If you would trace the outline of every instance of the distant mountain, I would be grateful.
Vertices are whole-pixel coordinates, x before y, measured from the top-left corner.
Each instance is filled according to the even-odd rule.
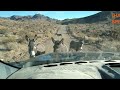
[[[12,20],[27,20],[32,19],[32,16],[22,16],[14,15],[9,18]]]
[[[120,15],[120,11],[103,11],[101,12],[100,12],[96,14],[92,15],[82,18],[68,19],[63,20],[61,23],[62,24],[79,24],[92,23],[97,23],[105,21],[110,22],[112,19],[112,13],[119,13]]]
[[[30,16],[22,16],[14,15],[9,18],[11,20],[23,20],[21,21],[28,20],[35,20],[39,19],[48,21],[52,22],[56,22],[59,23],[60,21],[56,19],[50,18],[50,17],[39,14],[36,14],[32,16],[28,15]]]

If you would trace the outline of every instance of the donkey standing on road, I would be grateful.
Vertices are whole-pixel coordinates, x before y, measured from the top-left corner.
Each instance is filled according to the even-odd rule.
[[[64,43],[64,39],[63,38],[60,40],[54,40],[53,36],[52,38],[51,38],[54,45],[53,48],[54,50],[53,51],[58,53],[63,52],[61,53],[68,52],[68,48]]]
[[[74,41],[72,40],[70,43],[69,51],[71,51],[71,49],[75,50],[76,52],[83,49],[82,46],[83,48],[84,40]]]
[[[26,34],[25,38],[28,42],[28,50],[30,55],[30,59],[32,57],[34,57],[38,55],[44,54],[45,53],[45,49],[44,45],[40,44],[41,43],[35,44],[35,42],[37,39],[37,35],[35,35],[33,39],[30,39]]]

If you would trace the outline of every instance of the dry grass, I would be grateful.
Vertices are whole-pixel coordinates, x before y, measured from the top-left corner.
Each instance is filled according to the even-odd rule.
[[[7,37],[3,39],[2,42],[3,43],[16,42],[16,41],[15,37]]]
[[[120,48],[120,42],[116,41],[106,41],[102,43],[102,49],[103,51],[112,52],[120,52],[119,46]]]

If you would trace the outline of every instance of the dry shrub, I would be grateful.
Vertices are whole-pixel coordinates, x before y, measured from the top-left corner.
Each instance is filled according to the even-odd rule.
[[[0,34],[4,34],[9,33],[9,30],[5,29],[7,28],[3,29],[0,28]]]
[[[114,41],[106,41],[102,43],[102,50],[104,51],[113,52],[117,52],[119,49],[120,42]]]
[[[89,37],[85,36],[85,42],[89,44],[98,44],[96,43],[103,40],[101,38]]]
[[[5,45],[8,50],[13,50],[18,49],[18,46],[16,42],[7,42],[9,43],[5,43],[7,44]]]
[[[0,24],[0,30],[6,30],[7,28],[8,27],[2,26]]]
[[[15,37],[6,37],[8,38],[4,38],[2,41],[2,43],[7,43],[12,42],[16,42],[16,41]]]
[[[22,61],[29,59],[29,57],[27,45],[23,44],[13,43],[9,43],[8,46],[9,49],[11,49],[11,51],[7,51],[4,55],[4,58],[8,61],[19,61],[24,60]]]

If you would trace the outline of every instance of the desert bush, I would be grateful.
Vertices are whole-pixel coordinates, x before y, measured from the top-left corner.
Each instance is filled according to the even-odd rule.
[[[0,29],[0,34],[4,34],[8,32],[6,29],[2,29],[1,31]]]
[[[6,59],[8,61],[16,61],[27,60],[29,57],[28,49],[26,44],[20,44],[13,42],[9,42],[11,43],[8,43],[5,45],[7,49],[10,49],[10,51],[5,52],[3,56],[5,60]]]
[[[101,38],[89,37],[85,36],[85,42],[91,44],[96,44],[102,41],[102,39]]]
[[[8,50],[10,50],[18,49],[18,46],[16,42],[9,42],[5,44],[5,45]]]
[[[16,41],[15,37],[7,37],[3,39],[2,42],[3,43],[16,42]]]

